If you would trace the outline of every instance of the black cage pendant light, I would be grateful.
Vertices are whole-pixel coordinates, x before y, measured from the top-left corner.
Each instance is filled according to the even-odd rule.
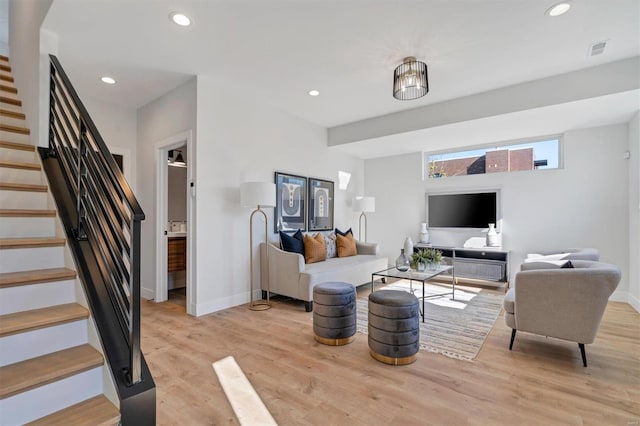
[[[428,82],[427,65],[423,62],[417,61],[415,57],[406,57],[401,65],[395,69],[394,74],[393,95],[396,99],[403,100],[410,100],[417,99],[425,95],[429,89]]]

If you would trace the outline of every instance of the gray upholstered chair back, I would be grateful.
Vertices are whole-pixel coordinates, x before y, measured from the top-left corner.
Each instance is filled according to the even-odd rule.
[[[582,260],[599,261],[600,255],[599,250],[594,248],[571,248],[567,249],[551,250],[536,251],[537,254],[546,255],[550,255],[564,253],[568,254],[561,259],[566,260]]]
[[[521,265],[523,270],[517,273],[515,279],[515,319],[515,328],[519,331],[525,331],[584,344],[593,342],[609,298],[616,288],[621,278],[621,272],[617,266],[599,262],[583,260],[572,260],[573,269],[562,269],[556,266],[546,266],[552,269],[540,269],[541,263],[530,263]]]

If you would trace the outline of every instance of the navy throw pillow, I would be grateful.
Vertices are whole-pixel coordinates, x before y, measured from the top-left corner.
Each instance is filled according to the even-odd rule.
[[[574,266],[570,260],[569,260],[561,266],[561,269],[573,269],[574,267]]]
[[[289,235],[281,231],[279,231],[282,248],[284,251],[297,253],[304,256],[304,241],[302,232],[300,229],[293,234],[294,235]]]
[[[349,234],[353,235],[352,229],[350,227],[347,231],[343,232],[338,229],[339,228],[335,228],[335,233],[340,235],[343,236],[347,236]]]

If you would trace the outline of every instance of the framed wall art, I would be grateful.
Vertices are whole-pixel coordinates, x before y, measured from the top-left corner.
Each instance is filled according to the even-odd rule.
[[[334,226],[334,182],[313,178],[309,178],[309,192],[308,231],[332,230]]]
[[[279,172],[275,172],[276,196],[276,204],[274,216],[274,227],[275,231],[294,232],[299,229],[306,231],[306,211],[307,181],[306,177],[298,176]]]

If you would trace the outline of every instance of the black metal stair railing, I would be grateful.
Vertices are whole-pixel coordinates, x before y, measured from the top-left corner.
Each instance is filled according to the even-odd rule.
[[[145,217],[139,204],[59,62],[55,56],[50,55],[50,115],[49,148],[57,158],[68,186],[75,197],[76,210],[73,231],[77,239],[89,242],[129,349],[128,369],[125,373],[128,382],[132,385],[141,382],[140,321],[140,242],[141,222]]]

